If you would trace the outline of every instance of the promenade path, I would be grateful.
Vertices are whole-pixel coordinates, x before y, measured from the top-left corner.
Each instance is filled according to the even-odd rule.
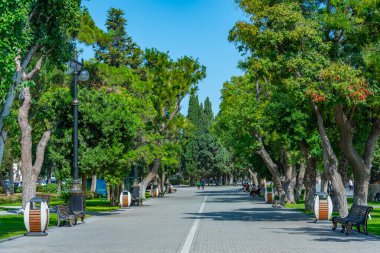
[[[284,252],[299,253],[358,252],[362,251],[368,253],[380,251],[380,239],[355,233],[348,237],[337,231],[331,231],[331,223],[320,223],[314,224],[311,218],[293,210],[287,209],[276,209],[260,200],[254,200],[249,198],[247,193],[243,193],[236,187],[206,187],[205,191],[198,191],[194,188],[179,188],[175,194],[167,194],[164,198],[147,200],[144,207],[135,207],[111,213],[98,213],[89,218],[85,224],[72,227],[63,227],[50,229],[47,237],[23,237],[0,244],[0,253],[37,253],[51,252],[88,253],[103,252],[107,253],[118,252],[145,252],[149,253],[162,252],[197,252],[201,253],[216,252],[256,252],[265,253]]]

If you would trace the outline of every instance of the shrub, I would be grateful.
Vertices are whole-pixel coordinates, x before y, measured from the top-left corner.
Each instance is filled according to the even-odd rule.
[[[19,187],[15,187],[14,190],[15,193],[22,193],[22,186],[17,186]]]
[[[9,204],[18,203],[22,201],[22,195],[12,195],[14,196],[10,196],[2,197],[0,199],[0,204]]]
[[[43,186],[41,185],[37,185],[36,190],[38,192],[42,192],[43,190]]]
[[[181,179],[181,184],[185,185],[189,185],[190,183],[190,181],[188,180],[183,179],[182,181]]]
[[[179,180],[177,179],[171,179],[170,182],[172,185],[179,185]]]
[[[57,193],[58,186],[56,185],[58,184],[54,184],[50,183],[52,184],[48,184],[44,186],[43,185],[42,192],[47,193]]]
[[[94,199],[95,197],[95,193],[90,191],[87,191],[86,194],[86,199]]]
[[[66,203],[68,203],[70,198],[70,192],[66,191],[62,191],[60,195],[60,199]]]

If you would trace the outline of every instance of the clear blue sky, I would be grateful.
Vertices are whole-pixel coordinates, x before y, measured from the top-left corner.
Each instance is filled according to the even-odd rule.
[[[198,94],[201,102],[208,96],[211,100],[215,114],[219,111],[220,97],[220,91],[224,82],[229,80],[231,76],[240,75],[241,71],[236,68],[238,62],[241,57],[234,45],[227,40],[228,33],[236,21],[244,19],[244,15],[233,0],[106,0],[92,0],[83,2],[90,12],[95,22],[100,28],[105,29],[106,11],[111,7],[119,8],[123,10],[128,21],[127,26],[127,32],[142,49],[155,47],[161,51],[168,51],[173,59],[186,55],[199,59],[200,63],[207,67],[207,76],[199,85]],[[187,115],[188,98],[181,104],[181,112]],[[87,49],[82,56],[86,59],[93,54]]]

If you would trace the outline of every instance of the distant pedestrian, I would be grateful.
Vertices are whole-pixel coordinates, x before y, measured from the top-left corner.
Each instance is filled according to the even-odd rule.
[[[198,178],[196,185],[197,183],[198,190],[200,190],[201,183],[199,179]]]
[[[205,184],[205,180],[203,178],[201,182],[202,190],[204,190]]]
[[[353,181],[350,179],[348,183],[349,185],[349,190],[352,190],[353,186]]]

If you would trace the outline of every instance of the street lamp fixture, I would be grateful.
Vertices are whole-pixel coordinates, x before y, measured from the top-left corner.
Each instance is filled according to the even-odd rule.
[[[75,59],[67,63],[67,67],[66,74],[70,74],[74,73],[73,99],[73,145],[74,143],[73,152],[73,159],[74,179],[72,185],[71,195],[69,204],[72,211],[75,212],[83,212],[83,202],[84,198],[83,193],[80,186],[80,182],[78,178],[78,107],[79,103],[78,98],[78,91],[77,84],[78,80],[81,81],[87,81],[90,75],[88,71],[81,68],[84,66],[83,59],[81,63],[77,60],[77,56],[75,53]]]

